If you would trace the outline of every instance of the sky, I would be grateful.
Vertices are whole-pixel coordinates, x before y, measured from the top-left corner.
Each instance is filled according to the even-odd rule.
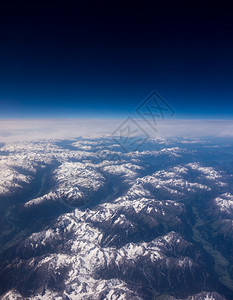
[[[124,118],[135,112],[152,91],[157,91],[174,110],[174,119],[233,119],[233,113],[233,37],[233,19],[227,1],[177,1],[129,2],[113,1],[71,1],[50,3],[40,1],[18,2],[6,1],[0,5],[0,119],[51,118]]]

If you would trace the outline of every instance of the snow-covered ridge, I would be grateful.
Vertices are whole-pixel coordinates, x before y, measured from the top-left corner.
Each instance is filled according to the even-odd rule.
[[[179,251],[182,249],[187,249],[187,247],[192,247],[192,244],[188,243],[177,233],[171,232],[164,236],[157,238],[150,242],[132,243],[127,244],[119,249],[111,247],[102,248],[100,244],[101,233],[88,224],[79,219],[76,212],[76,218],[73,213],[62,216],[54,228],[43,232],[32,235],[29,239],[28,247],[37,247],[38,243],[43,244],[45,247],[47,243],[52,244],[58,239],[62,241],[59,251],[69,253],[65,255],[61,253],[51,254],[47,256],[43,256],[35,261],[34,258],[28,263],[38,271],[42,268],[53,270],[54,277],[58,276],[64,267],[70,266],[70,270],[65,277],[65,290],[60,293],[56,296],[66,296],[70,299],[90,299],[84,297],[89,297],[94,300],[94,294],[98,295],[101,291],[100,287],[105,288],[110,295],[114,295],[116,288],[123,300],[126,292],[128,295],[137,296],[127,284],[120,280],[115,281],[109,280],[97,279],[95,274],[102,270],[114,267],[114,265],[121,269],[122,265],[137,265],[137,261],[145,260],[148,264],[149,259],[153,265],[158,261],[167,261],[168,266],[171,263],[179,269],[185,268],[191,272],[192,268],[196,268],[196,264],[192,258],[181,256],[186,254]],[[31,299],[44,299],[42,295],[36,295]],[[170,262],[171,252],[176,259]],[[72,240],[67,239],[66,236],[72,234]],[[49,289],[45,293],[50,294]]]
[[[222,178],[222,175],[217,172],[217,171],[213,169],[215,168],[209,167],[204,167],[200,165],[200,164],[196,162],[197,163],[191,163],[187,164],[187,166],[194,170],[196,170],[204,174],[205,176],[206,174],[206,178],[211,179]]]
[[[88,208],[82,207],[72,209],[65,207],[71,213],[63,213],[48,226],[33,233],[27,238],[16,245],[15,250],[18,256],[7,268],[11,275],[15,270],[22,269],[22,277],[28,286],[28,273],[34,278],[43,277],[44,287],[32,287],[32,299],[78,299],[82,300],[105,299],[146,299],[138,286],[148,284],[145,289],[150,292],[152,286],[156,295],[162,293],[163,283],[170,294],[175,295],[173,283],[185,285],[188,290],[191,285],[195,292],[205,291],[205,285],[208,280],[200,249],[183,237],[188,216],[185,200],[198,193],[208,195],[215,192],[215,187],[220,195],[214,200],[218,209],[230,215],[233,210],[233,195],[225,192],[228,177],[225,173],[210,166],[203,166],[198,161],[193,163],[192,150],[174,146],[162,138],[158,143],[161,150],[146,150],[124,153],[115,142],[107,141],[107,149],[103,149],[98,139],[66,142],[51,140],[6,145],[0,149],[0,194],[14,193],[35,179],[38,171],[49,170],[49,179],[53,183],[25,203],[20,209],[28,214],[46,209],[45,203],[51,203],[50,208],[56,210],[58,201],[63,200],[71,206],[76,200],[79,206],[85,204],[100,192],[101,199]],[[203,292],[186,299],[214,299],[219,296],[215,293]],[[23,298],[17,291],[11,290],[4,296],[3,300]],[[111,197],[102,197],[102,192],[107,190],[109,182],[115,185]],[[181,163],[183,155],[190,156],[191,163]],[[58,282],[59,289],[54,288],[50,282]],[[139,280],[135,280],[137,276],[130,278],[131,274],[139,274]],[[233,225],[228,221],[229,227]],[[170,283],[170,278],[175,281]]]
[[[103,167],[103,170],[104,172],[109,174],[121,176],[122,175],[126,178],[128,179],[135,178],[138,176],[138,170],[142,170],[143,168],[140,166],[134,164],[128,163],[124,164],[118,165],[111,165]]]
[[[23,184],[29,184],[31,181],[33,177],[30,175],[25,175],[20,173],[10,166],[9,166],[4,162],[0,161],[0,196],[3,195],[8,195],[13,193],[13,191],[21,189]]]
[[[50,201],[57,201],[55,200],[59,199],[59,195],[57,193],[53,192],[49,192],[49,193],[37,198],[35,198],[29,201],[24,204],[25,207],[30,207],[34,205],[38,205],[45,202]]]
[[[215,202],[219,209],[219,210],[228,214],[233,214],[233,195],[230,193],[225,193],[219,196],[220,197],[215,198]]]
[[[1,168],[0,175],[0,183],[1,195],[10,191],[5,186],[11,187],[12,192],[18,183],[20,186],[20,181],[28,183],[32,176],[37,172],[38,168],[42,168],[55,162],[63,165],[56,171],[58,180],[63,180],[64,175],[73,176],[69,170],[73,168],[78,173],[76,165],[72,160],[80,162],[79,168],[83,169],[80,163],[84,163],[86,170],[85,180],[79,184],[88,186],[95,191],[98,185],[103,185],[103,178],[98,177],[101,182],[97,183],[97,167],[107,176],[111,174],[119,176],[123,176],[127,179],[137,178],[142,168],[138,163],[146,157],[158,157],[161,155],[173,156],[175,158],[182,155],[188,151],[179,147],[165,148],[159,151],[151,151],[145,150],[132,152],[125,154],[118,148],[114,146],[114,151],[109,149],[104,151],[100,148],[98,152],[99,141],[84,140],[71,143],[72,147],[77,147],[77,150],[65,148],[59,145],[57,140],[38,140],[34,142],[26,142],[6,144],[0,150],[0,154],[4,153],[0,158],[0,164]],[[199,171],[207,179],[214,180],[219,184],[225,184],[222,180],[223,175],[219,173],[211,167],[203,167],[197,163],[191,163],[173,170],[163,174],[159,173],[152,175],[158,177],[157,184],[155,179],[154,184],[159,185],[162,179],[166,176],[168,181],[170,176],[172,182],[167,182],[167,185],[179,186],[183,186],[183,189],[188,189],[192,190],[196,188],[209,189],[209,188],[200,183],[199,185],[181,180],[178,173],[186,172],[189,168]],[[75,191],[69,191],[80,198],[83,194],[78,183]],[[167,186],[165,188],[174,193],[183,193],[177,189]],[[121,161],[108,161],[109,157],[111,159],[117,159],[113,154],[117,154]],[[86,180],[89,175],[96,182],[92,184]],[[93,174],[88,174],[88,166],[93,168]],[[111,146],[115,145],[108,140],[107,145]],[[61,192],[67,194],[64,190],[64,186],[61,186]],[[162,186],[166,186],[166,182],[162,182]],[[18,182],[14,182],[16,177],[19,179]],[[88,149],[82,149],[79,147],[88,147]],[[23,175],[19,170],[24,170]]]
[[[78,200],[80,199],[85,201],[86,197],[102,188],[103,188],[106,178],[100,173],[93,168],[90,167],[85,164],[77,162],[67,162],[62,164],[59,168],[55,170],[54,175],[56,182],[56,191],[60,196],[62,198]]]

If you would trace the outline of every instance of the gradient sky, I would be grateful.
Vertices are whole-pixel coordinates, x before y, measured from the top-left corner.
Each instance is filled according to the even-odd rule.
[[[39,1],[31,1],[24,5],[20,0],[15,4],[9,0],[8,7],[1,5],[0,10],[0,118],[77,117],[124,117],[136,109],[152,90],[157,90],[176,111],[176,118],[233,118],[233,24],[232,11],[223,0],[216,3],[209,1],[157,1],[140,3],[113,1],[87,1],[80,6],[81,1],[63,1],[63,5],[58,3],[42,5]]]

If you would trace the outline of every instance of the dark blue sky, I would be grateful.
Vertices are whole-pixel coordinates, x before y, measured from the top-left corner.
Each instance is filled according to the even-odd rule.
[[[136,108],[152,90],[157,90],[175,110],[177,118],[233,118],[233,23],[230,7],[223,3],[215,4],[211,1],[162,1],[144,2],[137,5],[133,2],[93,2],[86,1],[81,7],[80,1],[70,1],[65,4],[43,5],[33,1],[29,4],[9,3],[9,7],[0,7],[0,118],[69,117],[101,117],[126,116]]]

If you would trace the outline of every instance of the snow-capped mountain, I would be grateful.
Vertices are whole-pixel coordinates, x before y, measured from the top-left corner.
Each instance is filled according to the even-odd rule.
[[[109,136],[99,138],[79,138],[71,140],[39,140],[21,143],[9,143],[0,148],[0,198],[2,209],[0,213],[1,232],[0,237],[0,297],[5,300],[16,299],[112,299],[217,299],[233,299],[233,254],[231,250],[233,245],[233,203],[232,178],[233,147],[220,140],[218,146],[210,139],[199,139],[195,141],[181,138],[165,139],[150,139],[136,151],[126,153]]]

